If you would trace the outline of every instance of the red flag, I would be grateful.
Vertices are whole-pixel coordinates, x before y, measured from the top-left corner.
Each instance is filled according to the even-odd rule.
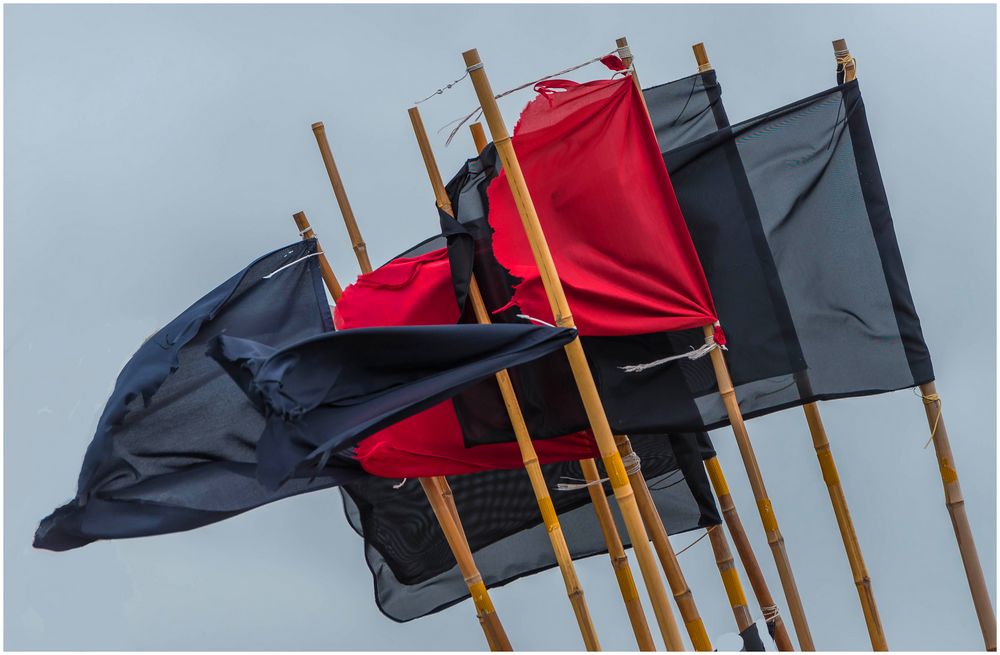
[[[395,424],[365,439],[356,449],[356,457],[367,472],[383,477],[420,477],[469,473],[489,470],[521,468],[523,464],[517,443],[490,444],[468,448],[452,402],[446,401]],[[415,257],[397,259],[366,275],[345,289],[335,311],[338,329],[387,326],[449,324],[457,323],[459,315],[446,248]],[[541,464],[590,458],[599,455],[593,439],[587,431],[572,435],[535,442],[535,447]]]
[[[715,323],[716,314],[707,282],[679,207],[641,97],[630,76],[581,84],[553,79],[535,86],[539,94],[524,110],[514,131],[513,144],[580,334],[597,336],[614,336],[690,329]],[[551,322],[552,313],[504,172],[488,188],[495,257],[522,282],[516,287],[514,300],[525,314]]]

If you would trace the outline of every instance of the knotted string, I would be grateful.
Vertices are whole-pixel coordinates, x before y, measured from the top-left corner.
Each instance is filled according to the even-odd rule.
[[[707,336],[704,345],[696,349],[692,347],[690,352],[667,357],[644,363],[617,367],[627,373],[637,373],[666,364],[670,362],[683,359],[696,360],[708,354],[713,350],[720,347],[725,349],[725,346],[718,344],[715,340],[713,336]]]
[[[936,435],[936,434],[942,414],[942,401],[939,395],[935,393],[924,395],[920,392],[918,388],[914,388],[914,392],[920,397],[925,405],[937,404],[937,414],[931,430],[931,435],[923,447],[924,450],[930,445]]]
[[[566,482],[561,482],[557,484],[555,489],[558,491],[574,491],[600,485],[609,480],[608,476],[588,482],[581,478],[567,477],[560,478]],[[631,476],[637,473],[641,470],[641,459],[634,451],[621,458],[625,469],[627,476]]]

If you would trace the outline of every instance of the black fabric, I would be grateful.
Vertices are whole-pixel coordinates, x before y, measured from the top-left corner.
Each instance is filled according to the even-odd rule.
[[[729,124],[721,98],[721,90],[714,69],[645,89],[643,93],[660,148],[664,152],[708,135]]]
[[[756,623],[749,626],[739,634],[743,641],[743,647],[740,652],[766,652],[766,648],[760,635]]]
[[[357,478],[361,471],[348,463],[314,478],[294,478],[275,490],[267,490],[256,481],[256,446],[265,421],[221,368],[205,355],[207,343],[221,333],[252,339],[276,347],[333,329],[318,264],[315,239],[295,243],[263,256],[199,300],[145,342],[121,371],[83,462],[76,498],[42,520],[35,536],[34,547],[59,551],[79,547],[96,540],[152,535],[186,530],[218,521],[272,501]]]
[[[750,418],[813,401],[886,392],[930,382],[933,372],[906,280],[857,83],[852,82],[730,127],[713,71],[652,88],[646,95],[658,137],[671,148],[663,155],[711,289],[728,343],[727,360],[744,417]],[[634,433],[713,429],[729,424],[709,359],[683,360],[630,375],[620,368],[687,352],[704,343],[700,330],[671,333],[582,338],[608,417],[615,431]],[[449,235],[449,247],[474,256],[474,271],[497,321],[517,322],[517,308],[509,306],[513,281],[492,257],[485,190],[499,167],[493,149],[469,161],[447,187],[465,236]],[[553,355],[524,369],[515,384],[533,436],[544,439],[586,426],[586,419],[572,389],[566,360]],[[478,395],[468,392],[455,402],[470,445],[514,439],[502,412],[477,410],[501,404],[498,394],[483,387]],[[558,403],[546,402],[546,391],[566,391]],[[452,265],[455,278],[465,275],[469,264]]]
[[[369,478],[342,488],[347,516],[363,540],[366,560],[373,574],[376,602],[383,613],[396,621],[407,621],[444,609],[468,597],[468,591],[418,482],[410,480],[397,490],[398,481]],[[480,572],[489,586],[503,585],[524,576],[557,566],[525,470],[507,470],[450,477],[454,496]],[[712,448],[705,433],[633,438],[633,446],[642,463],[642,471],[667,530],[673,534],[721,523],[701,459]],[[574,559],[607,552],[586,491],[553,492],[553,498]],[[478,414],[504,417],[498,424],[505,424],[507,414],[494,379],[485,380],[453,398],[457,407],[470,392],[473,400],[484,395],[494,401],[487,410],[481,407]],[[576,462],[542,466],[551,488],[564,478],[580,479],[582,475]],[[463,238],[469,233],[451,217],[442,216],[442,229]],[[471,267],[476,239],[456,242]],[[549,388],[547,396],[554,399],[556,389],[579,404],[578,395],[571,389]],[[510,370],[511,376],[532,377],[524,371],[532,362]],[[424,246],[418,245],[399,256],[412,257]],[[556,361],[565,362],[565,354],[556,353]],[[474,320],[468,307],[463,320]]]
[[[401,623],[444,609],[469,597],[469,592],[418,482],[410,480],[397,489],[398,481],[370,478],[342,487],[346,513],[353,528],[364,538],[366,559],[374,577],[376,602],[385,615]],[[493,588],[557,565],[525,470],[489,472],[447,477],[477,566],[487,585]],[[670,438],[633,436],[632,446],[641,459],[643,472],[668,533],[673,534],[721,523],[713,502],[707,509],[695,497],[711,498],[707,478],[698,458],[699,436],[672,434]],[[552,491],[552,498],[574,560],[608,552],[586,489],[570,491]],[[551,490],[561,481],[578,481],[583,477],[577,462],[543,465],[542,469]],[[682,442],[696,456],[694,476],[686,476],[683,469],[692,467],[679,461]],[[628,537],[614,502],[610,502],[619,533],[628,547]]]
[[[576,336],[576,330],[525,325],[456,325],[354,329],[321,335],[278,349],[251,340],[222,335],[213,340],[209,352],[224,367],[268,420],[258,444],[258,477],[268,488],[276,488],[293,474],[317,463],[322,470],[332,455],[343,454],[368,435],[449,398],[471,384],[561,348]]]

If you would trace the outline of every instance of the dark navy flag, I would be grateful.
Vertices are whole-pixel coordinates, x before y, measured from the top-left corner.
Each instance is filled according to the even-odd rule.
[[[257,450],[259,479],[270,488],[277,488],[293,475],[307,475],[310,469],[323,469],[332,456],[349,456],[350,449],[366,436],[453,396],[475,383],[493,376],[497,371],[530,362],[560,349],[576,336],[576,330],[525,325],[450,325],[353,329],[322,335],[282,348],[274,348],[255,341],[222,335],[212,343],[210,351],[268,419]]]
[[[334,485],[362,474],[352,462],[342,462],[342,468],[327,467],[320,475],[292,478],[275,490],[266,489],[256,480],[257,443],[266,422],[241,390],[215,361],[205,355],[208,342],[223,333],[277,347],[332,330],[332,321],[318,265],[315,239],[283,247],[260,258],[199,300],[145,342],[122,370],[85,456],[75,498],[42,521],[35,535],[34,546],[57,551],[80,547],[95,540],[152,535],[187,530],[218,521],[281,498]]]

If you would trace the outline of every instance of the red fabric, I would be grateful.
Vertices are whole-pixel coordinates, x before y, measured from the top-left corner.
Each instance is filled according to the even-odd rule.
[[[462,474],[489,470],[520,468],[524,465],[516,442],[466,448],[463,435],[453,404],[448,400],[395,424],[363,440],[356,449],[356,456],[363,468],[373,475],[396,478]],[[335,309],[336,329],[387,326],[447,324],[457,323],[459,316],[446,248],[417,257],[395,260],[362,277],[345,289]],[[542,464],[597,457],[598,452],[590,433],[583,433],[535,442],[536,451]]]
[[[704,326],[717,321],[709,288],[675,196],[639,91],[629,75],[617,79],[578,84],[561,80],[546,81],[536,86],[540,94],[524,110],[514,132],[513,144],[577,326],[583,335],[614,336],[679,330]],[[504,172],[491,183],[488,192],[494,251],[498,261],[523,281],[516,288],[514,298],[524,314],[548,321],[554,319]]]
[[[356,282],[345,289],[335,308],[334,321],[337,329],[372,327],[454,324],[460,319],[459,310],[452,281],[447,250],[443,248],[417,257],[393,260],[370,273],[359,277]]]

